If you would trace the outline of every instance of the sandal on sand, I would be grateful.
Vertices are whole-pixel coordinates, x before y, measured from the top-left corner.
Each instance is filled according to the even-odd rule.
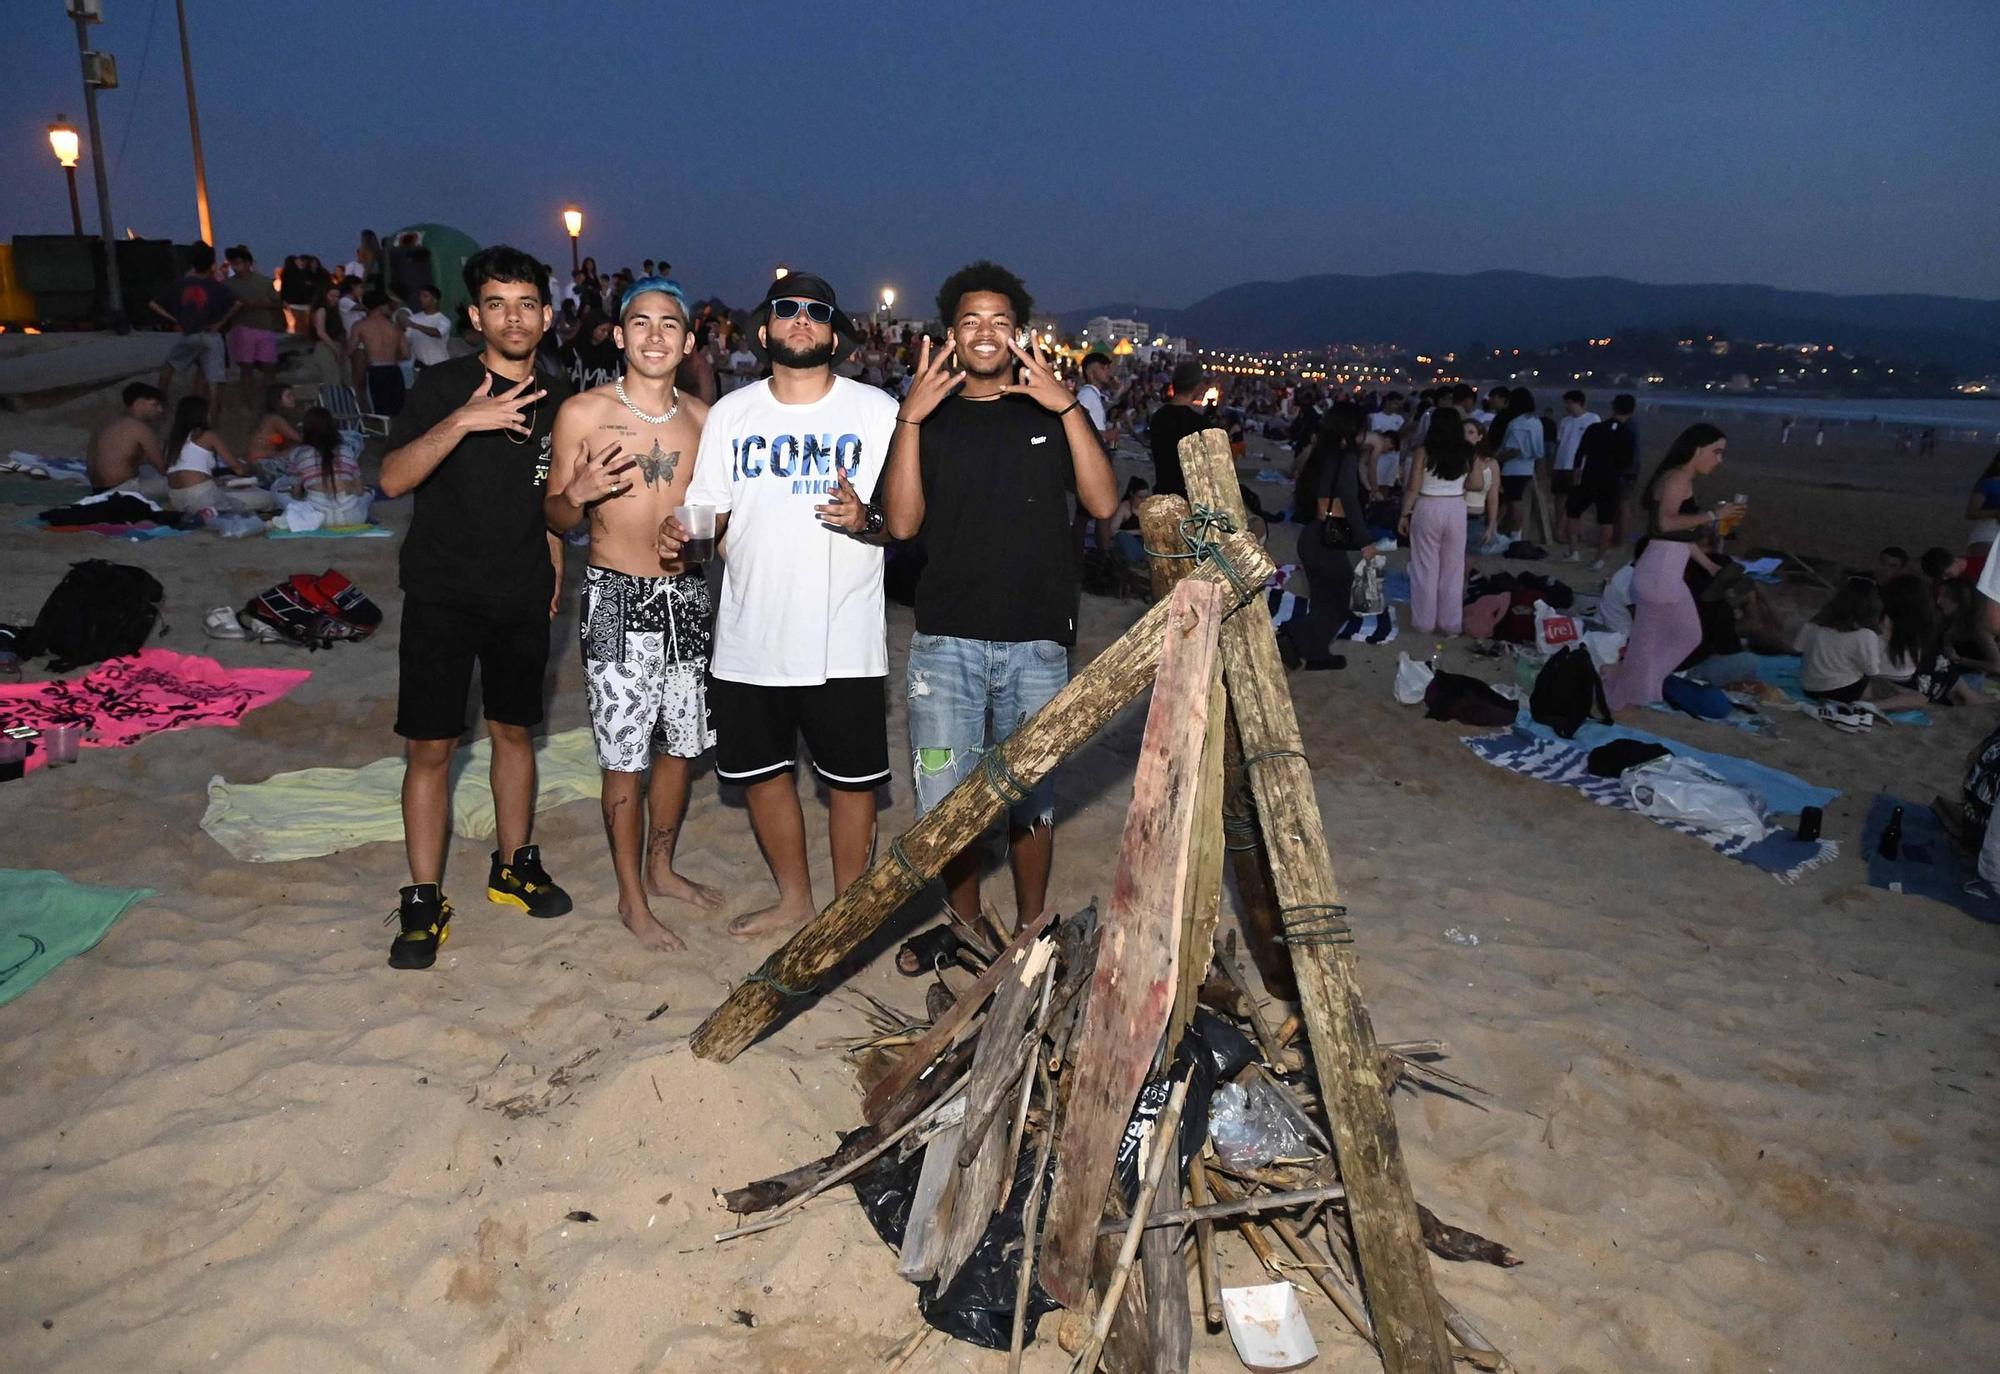
[[[947,966],[964,962],[965,944],[949,925],[941,925],[911,938],[900,946],[897,956],[897,970],[907,977],[925,977]]]
[[[217,606],[207,612],[204,619],[204,630],[208,637],[218,639],[245,640],[248,636],[235,610],[228,606]]]

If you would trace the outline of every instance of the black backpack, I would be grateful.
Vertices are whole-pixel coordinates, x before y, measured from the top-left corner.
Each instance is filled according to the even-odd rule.
[[[19,651],[23,660],[48,654],[52,673],[138,652],[157,627],[165,588],[144,568],[93,559],[73,564],[43,604]]]
[[[1550,658],[1537,678],[1529,700],[1532,719],[1553,728],[1563,739],[1572,739],[1586,720],[1595,719],[1610,725],[1612,718],[1600,676],[1587,650],[1579,646],[1571,646],[1560,651]]]

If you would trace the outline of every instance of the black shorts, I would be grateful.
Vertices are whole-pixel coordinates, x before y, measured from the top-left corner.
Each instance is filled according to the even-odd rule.
[[[831,788],[867,792],[889,780],[885,677],[833,678],[821,684],[802,686],[762,686],[713,677],[709,683],[708,704],[716,736],[716,773],[723,782],[747,786],[790,772],[798,760],[798,737],[803,736],[816,772]]]
[[[1562,495],[1568,493],[1573,488],[1575,476],[1574,469],[1555,469],[1550,473],[1550,487],[1552,495]]]
[[[396,734],[411,740],[457,739],[467,728],[465,713],[475,662],[479,668],[484,719],[502,724],[532,727],[544,719],[544,683],[550,651],[550,621],[546,602],[502,609],[406,599],[402,610]]]
[[[1618,490],[1578,485],[1569,490],[1565,503],[1566,514],[1573,520],[1580,518],[1594,507],[1594,522],[1601,526],[1614,525],[1617,521],[1622,496]]]
[[[1501,479],[1501,491],[1503,499],[1511,504],[1521,501],[1525,495],[1533,476],[1526,474],[1512,476],[1503,475]]]

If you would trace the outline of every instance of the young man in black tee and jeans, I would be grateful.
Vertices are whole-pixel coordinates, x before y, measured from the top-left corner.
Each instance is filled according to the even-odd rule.
[[[491,779],[498,833],[487,884],[488,900],[548,918],[570,911],[570,897],[550,880],[529,837],[537,784],[531,730],[544,718],[543,686],[560,577],[562,544],[545,527],[544,502],[556,412],[570,390],[559,380],[537,376],[533,360],[551,317],[545,268],[513,247],[493,246],[473,256],[463,269],[472,321],[484,339],[483,352],[425,368],[391,428],[379,483],[386,497],[415,492],[415,511],[401,551],[402,614],[397,732],[408,742],[401,801],[412,884],[401,889],[400,926],[388,959],[393,968],[429,968],[447,936],[452,911],[440,887],[449,834],[449,773],[476,662],[491,745]]]
[[[1074,644],[1079,593],[1076,563],[1070,555],[1070,493],[1091,517],[1106,518],[1117,506],[1115,479],[1091,418],[1054,374],[1039,348],[1025,352],[1015,335],[1030,319],[1032,301],[1019,277],[988,261],[964,267],[945,282],[936,301],[951,338],[934,356],[926,338],[916,379],[897,419],[882,503],[889,535],[904,539],[923,531],[928,560],[918,586],[907,678],[915,798],[919,815],[931,808],[1068,682],[1068,648]],[[1046,778],[1010,811],[1010,855],[1019,924],[1038,916],[1045,904],[1053,851],[1053,786]],[[969,921],[979,915],[978,848],[972,847],[944,867],[952,908]]]

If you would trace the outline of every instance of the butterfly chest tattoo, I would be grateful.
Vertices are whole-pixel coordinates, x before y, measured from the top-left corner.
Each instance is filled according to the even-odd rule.
[[[671,483],[676,473],[681,455],[681,450],[663,451],[656,437],[649,452],[635,456],[636,465],[647,486],[651,488],[661,484]]]

